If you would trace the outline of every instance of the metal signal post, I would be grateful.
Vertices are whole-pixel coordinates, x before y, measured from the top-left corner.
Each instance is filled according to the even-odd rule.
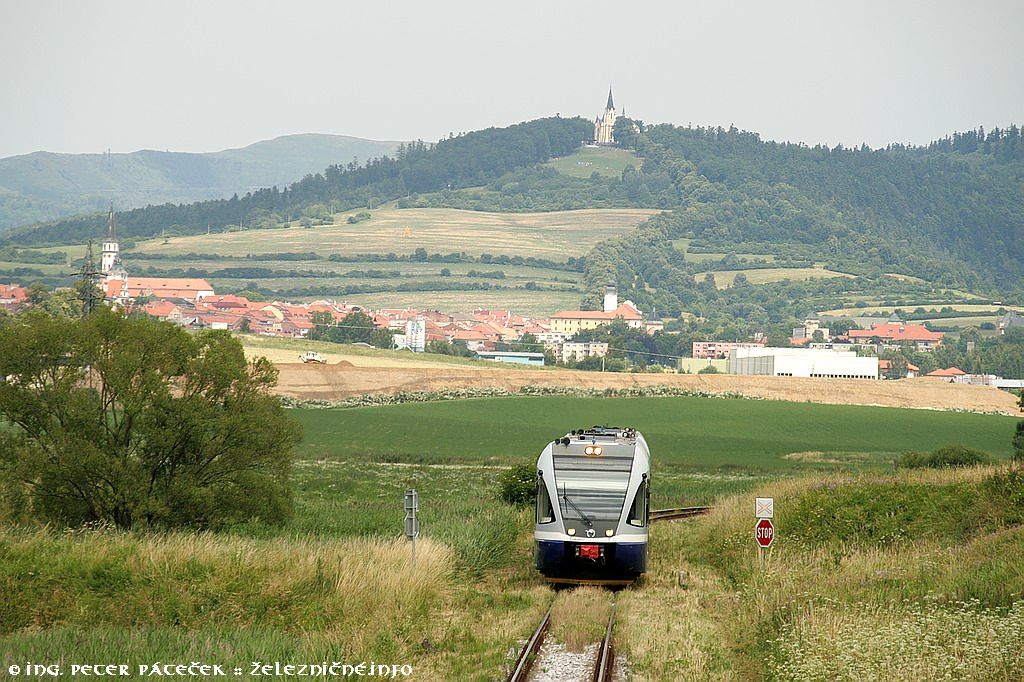
[[[412,563],[415,564],[416,552],[416,539],[419,534],[419,521],[417,517],[418,505],[418,492],[414,489],[408,489],[405,493],[405,535],[411,540],[412,556]]]

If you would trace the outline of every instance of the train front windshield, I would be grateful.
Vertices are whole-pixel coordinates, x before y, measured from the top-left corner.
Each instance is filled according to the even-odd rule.
[[[595,457],[581,457],[577,455],[554,455],[553,461],[558,501],[563,519],[577,519],[583,521],[618,521],[624,504],[633,461],[632,456],[624,457],[609,456]]]

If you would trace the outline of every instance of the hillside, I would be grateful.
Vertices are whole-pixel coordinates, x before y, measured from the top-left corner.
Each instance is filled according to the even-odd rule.
[[[298,134],[262,141],[240,148],[207,153],[185,153],[145,150],[124,154],[57,154],[43,151],[0,159],[0,230],[39,221],[105,210],[111,201],[121,210],[162,203],[189,203],[197,200],[227,197],[274,185],[283,186],[332,164],[347,163],[355,159],[362,161],[394,153],[399,143],[368,140],[349,136],[318,134]]]
[[[543,312],[567,305],[566,297],[579,292],[584,308],[598,305],[597,295],[610,280],[642,309],[670,318],[686,314],[699,322],[675,328],[686,336],[744,338],[757,331],[785,339],[796,322],[825,310],[885,307],[917,312],[938,325],[959,331],[970,323],[992,327],[994,318],[951,319],[941,311],[995,300],[1018,306],[1024,299],[1024,146],[1020,128],[959,133],[926,146],[846,149],[772,142],[738,129],[651,126],[636,134],[622,118],[621,149],[581,147],[592,127],[586,120],[555,117],[459,135],[433,144],[402,145],[393,156],[358,166],[334,165],[282,189],[266,189],[233,198],[131,210],[117,216],[125,259],[131,259],[133,241],[166,234],[172,245],[138,242],[138,257],[151,260],[150,276],[219,276],[218,289],[297,298],[365,295],[390,294],[388,305],[418,305],[427,291],[466,292],[464,300],[444,303],[457,309],[476,306],[477,292],[505,288],[529,285],[530,309]],[[659,211],[631,232],[602,235],[602,241],[573,243],[569,259],[540,254],[546,272],[476,267],[502,263],[482,256],[527,258],[531,241],[508,245],[446,243],[448,233],[474,237],[480,219],[491,223],[494,232],[522,233],[501,214],[550,214],[586,209]],[[102,234],[105,219],[95,214],[7,232],[0,244],[19,247],[81,244]],[[54,255],[7,249],[8,278],[44,277]],[[419,229],[413,210],[463,209],[448,232]],[[458,263],[460,267],[391,267],[383,272],[365,246],[371,242],[389,255],[389,262],[414,261],[419,249],[428,250],[427,263]],[[333,255],[321,245],[349,235],[360,237],[359,254],[336,254],[352,268],[317,263]],[[218,263],[224,247],[237,259],[268,250],[260,269],[246,263]],[[304,226],[273,248],[254,248],[281,238],[280,228]],[[384,282],[412,276],[426,284]],[[459,281],[473,270],[486,281]]]
[[[450,138],[431,145],[420,142],[400,146],[393,158],[383,156],[358,167],[340,160],[286,187],[265,188],[228,199],[208,200],[189,204],[151,206],[121,213],[117,218],[121,237],[146,237],[163,233],[192,234],[229,231],[243,227],[274,227],[289,220],[320,219],[330,212],[375,205],[409,195],[480,185],[513,170],[572,152],[589,133],[593,126],[584,119],[552,117],[501,128],[491,128]],[[101,236],[105,227],[105,215],[93,214],[12,231],[2,237],[0,243],[41,246],[82,242]]]

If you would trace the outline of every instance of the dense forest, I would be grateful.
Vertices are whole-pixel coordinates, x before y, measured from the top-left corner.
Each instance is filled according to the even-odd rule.
[[[165,231],[174,234],[194,234],[229,230],[238,226],[255,227],[276,225],[279,220],[299,220],[310,205],[326,205],[333,211],[342,211],[420,193],[483,185],[515,169],[545,161],[552,157],[571,153],[592,131],[592,124],[580,118],[566,119],[556,117],[536,120],[503,128],[492,128],[451,137],[434,144],[418,142],[400,146],[394,157],[382,156],[363,165],[329,166],[324,172],[309,176],[283,189],[272,187],[224,200],[211,200],[182,205],[166,204],[118,213],[119,236],[128,238],[153,236]],[[82,242],[102,236],[106,223],[104,215],[90,215],[6,232],[0,243],[24,246]]]

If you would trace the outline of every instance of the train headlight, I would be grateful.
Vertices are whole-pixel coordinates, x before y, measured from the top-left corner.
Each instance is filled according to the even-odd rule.
[[[607,529],[605,533],[607,537],[612,537],[614,534],[614,530],[612,529]]]
[[[568,528],[566,532],[567,532],[568,535],[573,536],[577,533],[575,528]]]
[[[596,445],[587,445],[584,450],[585,455],[590,456],[601,456],[603,452],[602,446]]]

